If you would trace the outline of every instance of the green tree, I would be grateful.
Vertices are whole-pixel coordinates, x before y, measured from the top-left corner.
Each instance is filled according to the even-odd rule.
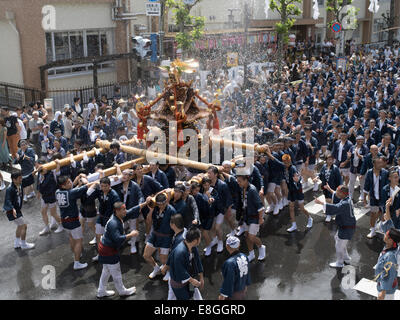
[[[277,60],[277,69],[278,81],[281,77],[282,73],[283,61],[286,60],[281,58],[286,56],[283,51],[284,51],[284,46],[288,43],[289,37],[289,31],[293,26],[296,20],[294,17],[299,16],[302,12],[300,8],[295,4],[300,4],[303,2],[300,0],[270,0],[270,9],[275,10],[279,13],[280,17],[280,22],[276,23],[277,38],[278,48],[277,57],[279,57]]]
[[[345,17],[350,18],[351,18],[355,15],[356,15],[359,10],[360,9],[355,9],[354,13],[350,7],[346,12],[343,12],[343,8],[344,10],[346,6],[353,4],[353,0],[327,0],[327,6],[326,8],[327,12],[332,12],[334,16],[333,20],[327,22],[328,26],[326,27],[331,28],[334,22],[338,22],[342,24],[343,24],[344,20]],[[354,16],[355,22],[353,19],[352,22],[356,24],[357,20]]]
[[[346,36],[347,30],[357,29],[357,17],[356,19],[357,14],[360,9],[352,6],[353,0],[327,0],[327,5],[326,9],[329,14],[330,11],[333,15],[333,19],[327,22],[327,27],[330,28],[332,27],[333,23],[338,22],[343,26],[343,32],[340,32],[340,46],[338,49],[340,54],[343,54],[344,47],[344,43]]]
[[[190,50],[192,47],[194,41],[200,39],[204,32],[205,21],[205,17],[196,17],[191,15],[190,12],[193,7],[202,0],[197,0],[192,4],[185,4],[183,0],[166,0],[166,7],[173,10],[172,11],[174,15],[174,20],[176,24],[179,28],[179,31],[176,36],[176,40],[178,44],[178,48],[182,49],[184,51]]]

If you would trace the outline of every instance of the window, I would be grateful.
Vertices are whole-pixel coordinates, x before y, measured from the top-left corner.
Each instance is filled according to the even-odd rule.
[[[68,37],[68,33],[58,33],[54,35],[54,46],[55,60],[62,60],[70,58],[69,43]]]
[[[84,51],[83,39],[83,35],[82,32],[76,31],[78,32],[69,32],[69,38],[70,44],[69,42],[70,52],[70,57],[73,58],[80,58],[85,56]]]
[[[102,29],[98,30],[69,31],[61,32],[54,32],[46,33],[46,53],[47,63],[66,59],[108,55],[113,53],[113,30],[109,29]],[[77,72],[86,72],[91,70],[92,68],[90,64],[81,64],[67,67],[60,67],[49,69],[48,74],[53,75],[65,74]],[[99,69],[106,68],[114,68],[115,64],[110,62],[99,65]]]

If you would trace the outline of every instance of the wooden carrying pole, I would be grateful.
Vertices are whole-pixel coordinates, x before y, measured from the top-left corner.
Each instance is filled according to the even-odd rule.
[[[48,171],[55,169],[56,169],[57,165],[55,161],[52,161],[48,163],[42,165],[42,168]],[[60,165],[61,167],[66,166],[71,164],[71,162],[70,157],[67,157],[60,160]],[[79,161],[83,160],[84,154],[85,153],[81,153],[72,157],[74,161]],[[92,150],[87,152],[87,156],[90,157],[94,157],[96,154],[94,150]],[[101,148],[99,149],[98,150],[102,153],[104,153],[108,150]]]
[[[142,164],[146,162],[146,159],[143,157],[136,159],[120,164],[120,167],[121,171],[132,168],[133,165],[136,164]],[[104,174],[104,176],[109,176],[113,175],[117,173],[117,170],[115,166],[114,166],[107,169],[103,170]]]
[[[151,157],[156,158],[161,157],[166,159],[170,163],[176,163],[179,165],[190,167],[198,170],[207,171],[211,164],[198,162],[186,159],[171,156],[164,154],[137,148],[120,144],[120,150],[127,153],[134,154],[141,157]],[[107,150],[110,146],[110,142],[101,140],[97,140],[96,145]],[[221,171],[222,167],[217,166]]]
[[[213,143],[220,143],[221,146],[225,146],[235,148],[240,148],[243,150],[250,149],[254,148],[254,151],[262,153],[266,150],[265,146],[256,144],[248,144],[235,141],[231,140],[228,140],[216,137],[210,137],[210,142]],[[128,145],[138,142],[134,139],[129,139],[131,140],[126,140],[121,143],[124,145]]]
[[[266,150],[265,146],[260,145],[256,144],[248,144],[235,141],[231,140],[228,140],[216,137],[210,137],[210,142],[213,143],[218,143],[222,146],[234,148],[240,148],[243,150],[249,149],[249,150],[253,149],[254,151],[262,153]]]

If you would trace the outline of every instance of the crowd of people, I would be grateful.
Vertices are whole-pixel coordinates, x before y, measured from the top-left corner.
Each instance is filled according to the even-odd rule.
[[[98,254],[92,260],[104,264],[97,296],[102,297],[116,294],[106,289],[110,275],[120,296],[135,293],[135,287],[127,289],[122,282],[118,249],[128,240],[131,254],[138,254],[137,242],[144,238],[144,259],[153,269],[149,276],[150,280],[162,274],[164,280],[169,282],[169,299],[186,299],[201,295],[199,290],[189,291],[189,284],[201,290],[204,286],[203,270],[197,247],[203,242],[205,256],[210,256],[215,245],[218,253],[227,250],[231,256],[222,267],[223,277],[219,298],[243,299],[249,282],[248,264],[254,260],[263,261],[266,256],[266,248],[259,235],[266,214],[279,215],[288,205],[291,223],[287,232],[298,231],[295,214],[295,203],[307,218],[306,228],[313,228],[313,219],[305,208],[303,189],[310,186],[314,192],[322,190],[326,200],[324,207],[328,224],[335,215],[338,228],[336,239],[337,260],[330,267],[339,268],[351,262],[346,247],[355,232],[354,203],[360,202],[370,207],[370,231],[365,237],[374,238],[382,223],[391,227],[386,229],[384,257],[395,251],[400,240],[400,197],[399,191],[400,155],[400,58],[398,46],[368,52],[356,50],[347,58],[347,65],[338,65],[334,53],[329,50],[284,64],[283,82],[274,84],[269,81],[271,75],[267,70],[251,75],[251,86],[246,88],[230,80],[222,70],[216,70],[203,91],[203,95],[211,99],[217,92],[223,109],[217,113],[223,127],[254,128],[256,142],[265,146],[265,152],[257,154],[248,174],[237,174],[237,170],[246,164],[238,159],[233,167],[231,159],[222,159],[221,168],[212,164],[205,175],[197,176],[188,168],[152,162],[147,166],[138,163],[129,169],[121,170],[121,164],[133,158],[120,150],[120,143],[135,136],[139,120],[134,108],[137,102],[149,99],[147,90],[139,82],[133,94],[124,102],[117,88],[111,101],[104,96],[97,101],[95,96],[85,108],[77,98],[51,119],[40,101],[13,112],[2,107],[0,160],[4,168],[18,162],[22,169],[11,174],[12,184],[7,188],[4,206],[8,219],[18,225],[13,248],[32,249],[34,244],[26,242],[27,225],[22,215],[22,204],[37,196],[41,202],[41,213],[44,225],[41,235],[51,232],[68,232],[76,270],[87,268],[89,264],[80,262],[85,231],[95,236],[89,243],[96,246]],[[397,271],[393,267],[389,278],[380,274],[380,291],[392,294]],[[97,148],[93,157],[87,156],[97,139],[112,141],[108,153],[100,153]],[[239,252],[240,238],[243,234],[249,255]],[[116,167],[116,175],[106,178],[104,169]],[[44,164],[55,160],[57,168],[46,171]],[[70,165],[62,166],[60,160],[70,157]],[[84,154],[82,161],[73,161],[76,154]],[[224,242],[224,223],[228,229],[225,247]],[[338,217],[344,212],[336,208],[344,208],[348,217]],[[356,198],[357,181],[361,191]]]

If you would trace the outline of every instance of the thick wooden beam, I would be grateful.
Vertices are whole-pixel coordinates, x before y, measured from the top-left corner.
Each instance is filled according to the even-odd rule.
[[[182,158],[175,157],[165,154],[158,153],[144,149],[141,149],[121,144],[119,149],[124,152],[136,155],[140,157],[153,158],[164,158],[167,162],[172,163],[176,163],[176,164],[196,169],[198,170],[207,171],[211,164],[207,163],[203,163]],[[110,143],[109,141],[99,140],[96,143],[96,145],[104,149],[109,149]],[[222,170],[222,166],[217,166],[220,171]]]
[[[49,171],[55,169],[56,169],[57,165],[55,161],[50,161],[52,162],[46,163],[41,167],[47,171]],[[66,158],[60,160],[60,165],[61,167],[66,166],[71,164],[71,160],[70,157],[66,157]],[[84,154],[85,153],[81,153],[72,157],[74,161],[79,161],[83,160]],[[87,152],[87,156],[90,157],[94,157],[96,154],[97,153],[93,150]],[[108,150],[101,148],[99,148],[101,149],[97,149],[102,153],[108,152],[106,151]]]

